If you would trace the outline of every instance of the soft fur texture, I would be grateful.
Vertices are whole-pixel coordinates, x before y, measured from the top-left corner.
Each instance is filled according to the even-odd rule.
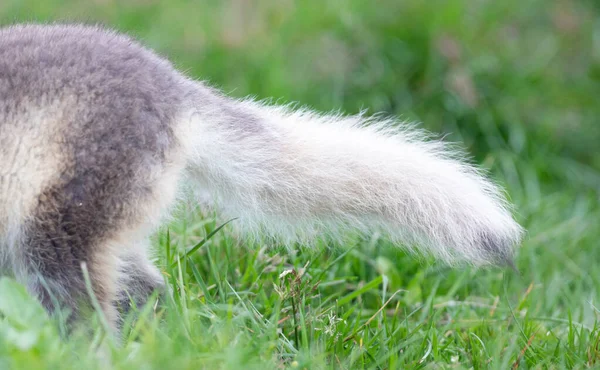
[[[322,116],[310,111],[228,98],[212,88],[179,74],[168,62],[127,37],[101,28],[77,25],[20,25],[0,29],[0,261],[52,311],[55,302],[77,314],[88,299],[81,265],[86,263],[94,293],[110,323],[117,329],[119,318],[117,306],[127,308],[130,296],[141,302],[163,282],[147,256],[148,239],[186,186],[202,196],[225,217],[237,217],[235,224],[243,232],[273,236],[286,243],[306,242],[323,235],[341,237],[348,231],[381,232],[402,247],[431,254],[449,263],[466,262],[481,265],[509,262],[515,246],[519,243],[523,230],[513,219],[501,190],[444,144],[427,138],[424,133],[393,121],[362,117]]]

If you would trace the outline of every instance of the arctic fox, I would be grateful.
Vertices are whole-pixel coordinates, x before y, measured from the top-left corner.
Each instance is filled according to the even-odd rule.
[[[118,305],[126,306],[130,296],[142,301],[164,281],[148,258],[148,239],[183,191],[183,183],[210,196],[212,205],[226,218],[238,218],[234,223],[241,231],[272,236],[284,243],[309,240],[318,235],[343,235],[348,230],[381,232],[399,246],[432,255],[448,263],[494,264],[509,261],[522,236],[522,229],[514,220],[503,192],[453,150],[406,125],[360,116],[322,115],[310,111],[230,98],[209,86],[182,75],[167,61],[126,36],[92,25],[15,25],[0,29],[0,261],[51,311],[56,302],[78,316],[80,302],[88,297],[84,272],[88,272],[93,292],[106,318],[116,330],[119,320]]]

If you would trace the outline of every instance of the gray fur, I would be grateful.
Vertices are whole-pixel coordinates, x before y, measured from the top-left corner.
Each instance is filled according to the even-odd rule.
[[[24,220],[17,255],[18,276],[24,276],[29,286],[34,281],[31,277],[37,272],[57,288],[56,295],[76,313],[77,303],[86,296],[80,263],[86,261],[94,282],[95,293],[104,306],[109,306],[114,293],[107,292],[104,269],[112,269],[108,262],[95,262],[95,254],[103,253],[104,243],[126,228],[144,222],[145,215],[138,212],[137,205],[154,196],[156,178],[147,174],[160,174],[176,144],[170,125],[182,105],[182,99],[185,95],[181,78],[169,64],[125,37],[95,28],[64,26],[15,26],[0,31],[0,109],[5,117],[18,115],[34,107],[42,107],[56,100],[68,99],[74,103],[66,107],[58,127],[59,136],[45,139],[58,141],[67,160],[64,167],[39,195],[34,212]],[[45,295],[37,282],[31,289],[41,296]],[[32,126],[30,130],[36,130],[35,123],[17,120],[19,124]],[[129,268],[123,268],[120,273],[124,275]],[[6,130],[6,119],[0,125]],[[147,285],[156,286],[156,281]]]
[[[180,184],[188,180],[212,197],[212,203],[229,216],[238,217],[250,232],[256,226],[276,236],[297,240],[314,234],[354,226],[363,231],[380,228],[401,244],[428,251],[447,261],[461,259],[480,264],[508,261],[521,236],[521,228],[513,221],[497,188],[437,144],[420,143],[418,134],[361,128],[361,118],[323,117],[264,106],[254,102],[234,100],[177,72],[170,63],[127,37],[98,27],[74,25],[17,25],[0,30],[0,257],[49,310],[53,310],[52,296],[77,315],[87,300],[81,265],[87,264],[94,292],[112,326],[118,327],[117,305],[127,309],[130,296],[141,302],[162,284],[160,274],[147,258],[148,237],[179,194]],[[354,140],[363,132],[366,139],[355,142],[363,151],[341,141],[329,150],[326,143],[278,122],[306,123],[307,130],[326,138],[329,131],[321,124],[334,123],[332,141],[337,135]],[[398,163],[380,159],[399,154]]]

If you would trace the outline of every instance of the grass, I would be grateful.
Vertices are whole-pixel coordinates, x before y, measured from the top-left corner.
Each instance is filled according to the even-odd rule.
[[[373,236],[345,246],[300,246],[294,251],[270,249],[234,238],[225,226],[187,257],[186,252],[219,226],[211,218],[182,209],[176,221],[160,230],[156,237],[159,262],[170,290],[164,307],[142,307],[137,319],[128,323],[124,345],[107,350],[111,358],[102,362],[93,352],[102,340],[102,324],[92,325],[93,339],[80,333],[62,341],[58,328],[20,286],[8,278],[0,279],[0,368],[88,369],[287,368],[309,369],[332,368],[469,368],[480,369],[595,368],[600,360],[600,226],[600,103],[600,7],[593,1],[442,0],[365,2],[360,0],[246,1],[62,1],[4,0],[0,5],[0,22],[69,19],[103,22],[133,34],[175,62],[190,75],[211,81],[233,95],[297,101],[323,111],[338,109],[354,114],[363,108],[421,122],[423,127],[460,142],[508,190],[528,233],[515,262],[521,273],[500,269],[453,269],[405,254]]]

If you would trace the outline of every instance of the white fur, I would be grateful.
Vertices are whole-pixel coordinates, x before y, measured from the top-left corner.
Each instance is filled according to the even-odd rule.
[[[5,116],[0,127],[0,176],[0,236],[0,267],[6,267],[16,262],[12,260],[15,254],[13,250],[18,244],[22,225],[27,217],[32,213],[38,202],[37,198],[46,186],[56,180],[64,169],[64,165],[69,159],[60,147],[60,143],[52,139],[57,137],[57,123],[66,118],[65,108],[73,103],[69,96],[63,99],[57,99],[44,106],[38,106],[32,105],[29,110],[21,112],[15,109]]]
[[[520,240],[523,230],[512,218],[508,205],[500,189],[483,177],[479,171],[462,159],[459,153],[438,141],[429,140],[424,133],[392,120],[378,120],[361,117],[321,116],[307,110],[293,110],[286,107],[270,106],[249,100],[236,102],[223,98],[230,111],[244,112],[238,123],[227,121],[218,104],[197,102],[184,124],[188,132],[185,146],[190,162],[190,173],[196,185],[210,194],[214,203],[226,217],[238,217],[234,224],[251,233],[267,232],[285,242],[309,242],[314,237],[325,235],[338,237],[353,229],[362,232],[382,231],[394,242],[409,249],[429,253],[450,263],[466,261],[479,265],[509,260],[514,247]],[[243,121],[249,117],[255,118],[248,124]]]

